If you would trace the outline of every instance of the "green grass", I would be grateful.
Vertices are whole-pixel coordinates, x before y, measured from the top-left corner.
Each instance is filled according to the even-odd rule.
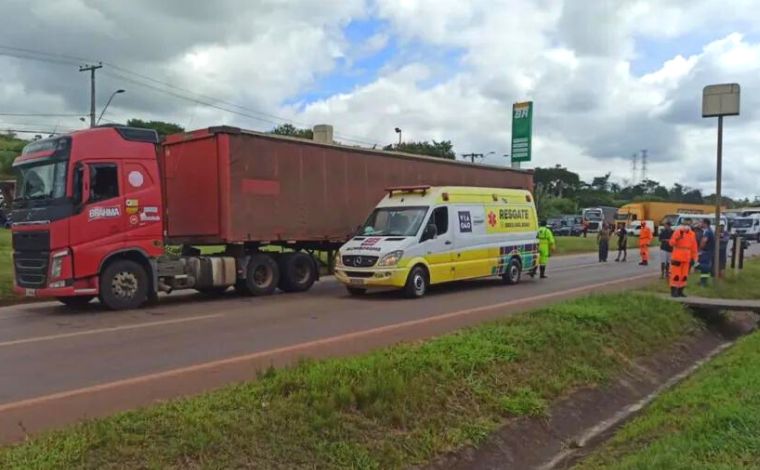
[[[665,470],[692,469],[760,469],[760,334],[756,333],[742,339],[730,350],[706,365],[687,381],[658,398],[644,413],[622,428],[606,446],[575,468],[580,469],[661,469]]]
[[[689,278],[689,284],[686,290],[687,295],[698,297],[755,300],[760,299],[760,258],[745,260],[744,269],[739,271],[727,269],[725,277],[716,284],[711,280],[707,287],[701,287],[699,283],[699,273],[692,272]],[[661,293],[669,293],[669,288],[667,282],[663,281],[654,287],[655,291]]]
[[[542,416],[551,402],[577,388],[602,383],[622,372],[632,359],[647,355],[700,328],[698,322],[682,308],[646,293],[591,296],[475,327],[427,341],[398,345],[358,357],[304,362],[292,368],[268,371],[257,380],[195,397],[173,401],[103,419],[89,421],[70,428],[35,437],[19,445],[0,449],[0,469],[104,468],[401,468],[425,462],[445,451],[481,441],[511,416]]]
[[[11,231],[6,229],[0,228],[0,304],[8,303],[18,299],[12,292],[13,281],[12,266]]]
[[[598,252],[598,247],[595,233],[589,234],[587,238],[574,236],[569,236],[555,237],[556,241],[556,248],[555,255],[565,255]],[[638,243],[638,237],[628,236],[628,247],[629,255],[633,254],[633,249],[637,253],[639,248]],[[617,249],[617,238],[613,237],[610,241],[610,254],[615,254]],[[659,242],[653,241],[652,246],[656,245]]]

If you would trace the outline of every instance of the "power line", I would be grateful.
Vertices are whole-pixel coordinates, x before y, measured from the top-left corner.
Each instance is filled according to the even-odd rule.
[[[27,117],[80,117],[85,115],[88,113],[83,113],[72,114],[60,113],[0,113],[0,116]]]
[[[277,125],[287,122],[304,127],[310,127],[308,124],[246,107],[221,99],[198,93],[154,78],[147,75],[130,70],[110,62],[102,63],[123,73],[121,74],[104,71],[107,75],[147,88],[198,104],[234,114],[261,122]],[[83,62],[93,62],[91,59],[64,54],[44,52],[32,49],[0,45],[0,55],[6,55],[18,58],[34,60],[65,65],[79,65]],[[378,144],[378,139],[373,142],[349,134],[337,133],[334,135],[342,140],[373,146]],[[136,79],[124,76],[123,74],[128,74],[153,83],[162,87],[154,86]],[[176,90],[195,96],[196,98],[172,91],[164,88]],[[230,109],[230,107],[245,111],[243,112]]]

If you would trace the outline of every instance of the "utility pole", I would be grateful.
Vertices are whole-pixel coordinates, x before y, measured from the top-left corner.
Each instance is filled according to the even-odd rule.
[[[480,153],[471,153],[467,154],[462,154],[462,157],[466,159],[467,158],[471,159],[471,163],[474,163],[475,159],[478,158],[484,158],[484,154]]]
[[[95,109],[96,105],[95,103],[96,99],[95,95],[96,91],[95,84],[95,71],[103,67],[101,61],[96,65],[88,65],[80,66],[79,71],[82,72],[89,71],[91,76],[91,93],[90,116],[90,127],[96,127]]]
[[[632,156],[632,180],[631,185],[635,185],[637,180],[638,160],[638,153],[634,153]]]
[[[641,173],[642,181],[646,181],[647,179],[647,160],[648,156],[647,153],[647,149],[643,149],[641,152]]]

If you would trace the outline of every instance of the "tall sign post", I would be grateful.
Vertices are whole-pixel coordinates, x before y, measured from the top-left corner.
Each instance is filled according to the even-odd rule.
[[[723,116],[738,116],[740,111],[740,87],[737,83],[721,84],[705,86],[703,90],[702,111],[702,118],[718,117],[717,152],[715,227],[715,249],[713,265],[716,283],[717,282],[720,265],[720,245],[721,231],[720,226],[721,204],[722,176]]]
[[[527,102],[519,102],[513,104],[512,113],[512,127],[511,158],[512,168],[519,169],[522,162],[531,162],[532,128],[533,102],[529,101]]]

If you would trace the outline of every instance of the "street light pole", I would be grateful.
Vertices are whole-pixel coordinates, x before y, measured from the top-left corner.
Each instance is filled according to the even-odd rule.
[[[117,93],[118,94],[125,93],[125,90],[122,89],[118,89],[111,94],[107,102],[99,116],[97,120],[96,126],[100,122],[104,114],[108,108],[111,102]]]
[[[398,135],[398,145],[400,146],[402,142],[402,128],[401,130],[398,126],[397,128],[396,126],[395,131]]]

